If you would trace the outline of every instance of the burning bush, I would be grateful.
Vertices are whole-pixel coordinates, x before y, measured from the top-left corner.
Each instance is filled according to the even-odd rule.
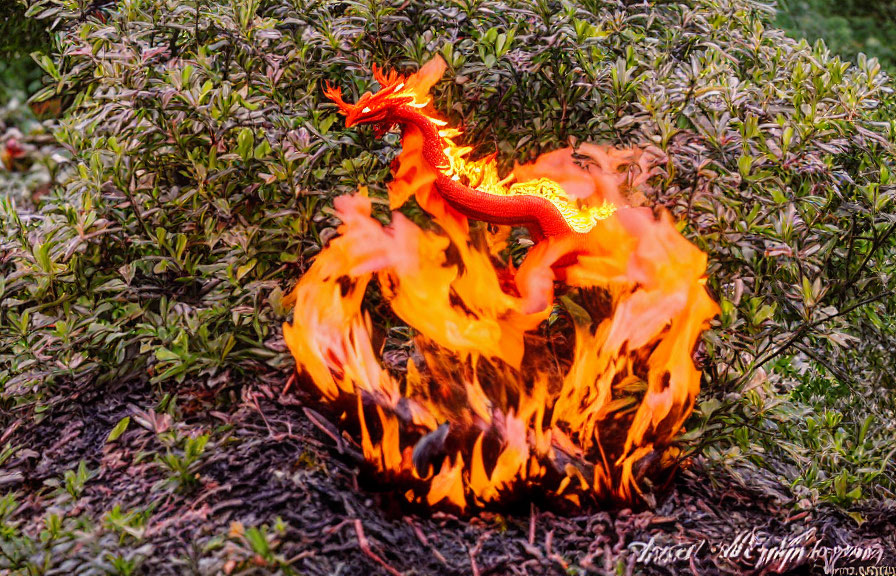
[[[381,474],[407,483],[407,499],[432,505],[446,501],[458,508],[501,500],[536,486],[578,504],[585,497],[630,502],[643,493],[638,482],[669,472],[678,451],[670,444],[692,409],[701,378],[690,357],[694,344],[718,308],[703,289],[706,255],[681,236],[666,213],[657,221],[650,209],[624,206],[618,172],[602,170],[595,161],[612,156],[609,150],[588,144],[579,151],[593,158],[590,170],[575,164],[572,150],[556,151],[516,170],[520,177],[499,178],[493,157],[474,162],[465,159],[471,149],[459,147],[450,139],[461,135],[434,115],[427,93],[445,66],[436,59],[410,78],[377,74],[382,88],[351,105],[343,101],[338,90],[328,91],[351,123],[375,123],[381,135],[394,123],[402,125],[403,152],[396,160],[390,194],[394,208],[415,196],[441,229],[425,231],[396,211],[388,228],[372,217],[367,196],[344,196],[336,200],[340,231],[297,285],[294,325],[283,326],[287,344],[317,390],[357,425],[364,456]],[[390,370],[384,366],[382,347],[373,347],[371,321],[364,309],[364,298],[373,276],[392,310],[415,334],[410,358]],[[539,241],[518,269],[497,257],[507,230],[470,232],[466,214],[490,221],[524,223]],[[566,326],[546,326],[552,313],[567,318]],[[554,306],[554,280],[565,293],[562,305]],[[566,193],[554,177],[582,197]]]

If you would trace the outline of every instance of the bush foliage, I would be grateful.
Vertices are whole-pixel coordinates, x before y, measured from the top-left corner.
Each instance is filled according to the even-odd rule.
[[[496,148],[505,167],[577,141],[660,146],[669,157],[652,201],[673,210],[687,234],[710,254],[710,284],[724,311],[707,338],[706,390],[685,441],[740,475],[759,465],[773,472],[805,501],[830,500],[846,505],[864,496],[891,497],[896,476],[888,450],[893,444],[894,261],[894,100],[879,63],[862,57],[852,66],[817,45],[794,41],[768,24],[773,8],[757,0],[693,0],[679,2],[437,0],[327,2],[311,0],[124,0],[100,7],[84,0],[31,0],[29,15],[55,24],[56,54],[41,61],[46,84],[36,101],[66,95],[74,101],[57,125],[56,137],[74,156],[72,175],[31,214],[4,200],[0,220],[0,401],[7,410],[38,416],[61,381],[100,387],[113,380],[150,380],[164,388],[189,379],[212,383],[273,370],[286,375],[292,365],[279,342],[284,294],[334,230],[328,201],[363,186],[382,199],[399,138],[378,141],[366,130],[345,130],[336,110],[321,96],[324,79],[337,82],[351,99],[373,87],[371,63],[413,70],[438,52],[450,69],[436,89],[436,107],[466,129],[466,140],[486,152]]]

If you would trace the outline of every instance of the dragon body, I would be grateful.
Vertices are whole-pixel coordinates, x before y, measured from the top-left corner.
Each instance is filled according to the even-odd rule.
[[[446,126],[446,122],[438,118],[430,111],[428,93],[431,86],[441,76],[445,65],[441,59],[435,59],[408,78],[392,73],[385,75],[374,66],[374,74],[381,87],[377,93],[366,92],[353,104],[344,101],[340,89],[328,85],[324,94],[336,103],[346,118],[346,127],[358,124],[374,124],[378,135],[384,134],[395,125],[401,126],[404,142],[410,132],[417,132],[422,144],[409,158],[404,153],[398,160],[402,162],[416,162],[418,169],[429,173],[438,194],[450,207],[468,218],[503,225],[526,226],[535,241],[548,237],[575,235],[583,238],[598,222],[610,216],[616,207],[606,202],[599,206],[581,206],[564,191],[560,184],[546,177],[524,182],[513,182],[514,176],[499,178],[494,155],[474,162],[465,158],[473,148],[457,146],[452,140],[462,133]]]

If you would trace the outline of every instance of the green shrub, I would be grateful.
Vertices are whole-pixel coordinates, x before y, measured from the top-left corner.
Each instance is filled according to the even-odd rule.
[[[373,87],[371,63],[413,69],[439,52],[450,65],[434,102],[486,153],[497,147],[503,166],[579,141],[660,146],[669,156],[654,199],[685,221],[684,231],[710,253],[710,283],[724,309],[721,320],[707,336],[707,392],[692,424],[714,462],[730,466],[763,464],[810,497],[847,501],[864,482],[862,496],[892,495],[894,472],[884,453],[896,434],[891,419],[850,437],[869,413],[885,416],[893,384],[894,314],[893,97],[877,62],[860,58],[856,66],[767,26],[771,10],[757,0],[711,0],[619,4],[605,0],[324,2],[299,0],[122,0],[102,13],[84,14],[85,1],[33,0],[29,14],[59,22],[63,51],[43,63],[47,85],[37,100],[66,94],[74,99],[55,136],[76,155],[76,171],[34,214],[23,214],[7,201],[0,224],[3,258],[0,262],[0,381],[3,404],[42,406],[62,379],[102,385],[114,379],[150,379],[161,384],[291,369],[279,339],[283,295],[334,230],[327,202],[363,185],[382,198],[399,139],[376,140],[368,130],[347,129],[321,92],[323,80],[336,81],[351,99]],[[827,408],[843,415],[827,438],[809,425],[806,415]],[[834,454],[811,472],[805,464],[815,443]]]
[[[144,534],[151,511],[138,509],[123,511],[120,505],[115,505],[109,510],[102,511],[99,518],[92,518],[90,514],[76,507],[66,494],[55,499],[55,505],[38,523],[39,529],[36,534],[28,530],[23,516],[27,516],[29,507],[27,501],[14,492],[8,492],[0,498],[0,569],[5,574],[26,576],[58,572],[77,574],[102,574],[125,576],[144,573],[140,568],[153,551],[152,545],[144,542]],[[69,471],[64,482],[69,483],[68,475],[77,473]],[[85,474],[80,466],[77,475]]]

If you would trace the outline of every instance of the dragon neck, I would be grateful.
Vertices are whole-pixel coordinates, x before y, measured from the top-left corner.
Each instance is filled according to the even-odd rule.
[[[423,135],[423,144],[422,155],[424,160],[436,171],[441,173],[450,168],[450,162],[444,151],[445,143],[439,132],[439,127],[417,109],[407,106],[402,106],[395,112],[395,120],[404,127],[411,125],[418,129]]]

